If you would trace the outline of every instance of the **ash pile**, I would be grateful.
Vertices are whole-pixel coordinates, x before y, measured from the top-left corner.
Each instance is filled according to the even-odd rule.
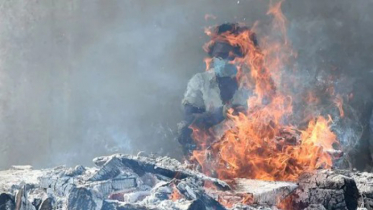
[[[287,182],[275,182],[247,179],[237,179],[227,182],[207,176],[193,169],[190,165],[182,164],[176,160],[166,157],[150,157],[143,155],[132,156],[130,155],[117,154],[110,156],[94,158],[95,167],[88,168],[80,165],[73,168],[62,166],[50,169],[34,170],[29,166],[14,166],[8,170],[0,172],[0,210],[45,210],[49,209],[120,210],[220,210],[252,210],[259,209],[263,210],[278,209],[288,210],[293,209],[303,209],[314,210],[331,209],[336,210],[373,209],[373,174],[347,171],[322,170],[303,175],[297,183]]]

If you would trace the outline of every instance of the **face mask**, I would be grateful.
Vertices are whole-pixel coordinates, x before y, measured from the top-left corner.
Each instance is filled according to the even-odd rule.
[[[213,58],[213,63],[214,71],[216,75],[216,76],[221,77],[232,77],[237,75],[237,67],[234,65],[227,62],[229,61],[218,58]]]

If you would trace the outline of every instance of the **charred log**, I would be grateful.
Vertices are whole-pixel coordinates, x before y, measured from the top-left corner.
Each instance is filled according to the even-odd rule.
[[[98,180],[106,178],[114,177],[120,173],[120,168],[124,166],[131,169],[140,176],[142,176],[147,173],[159,174],[168,178],[183,179],[190,177],[199,179],[208,182],[212,183],[218,187],[223,190],[229,190],[230,186],[226,183],[218,179],[212,178],[205,175],[199,172],[183,167],[181,163],[176,160],[169,158],[165,157],[161,158],[152,158],[140,156],[122,155],[116,155],[106,159],[104,158],[97,158],[101,161],[95,161],[103,165],[99,172],[90,179],[93,180]]]
[[[16,201],[15,199],[16,206],[15,210],[36,210],[37,208],[37,207],[33,205],[33,203],[28,200],[28,198],[27,191],[34,186],[26,184],[20,189],[18,191],[16,195]]]
[[[15,209],[15,204],[14,197],[11,195],[7,193],[1,193],[0,196],[0,210],[11,210]]]
[[[351,178],[329,170],[321,170],[314,173],[309,173],[305,174],[300,178],[299,183],[299,187],[294,193],[294,204],[295,209],[302,209],[307,207],[313,204],[319,204],[323,205],[326,209],[337,210],[353,210],[357,209],[359,196],[359,192],[357,187],[355,181]]]
[[[198,201],[198,202],[203,204],[206,208],[207,209],[222,210],[226,210],[226,208],[221,204],[213,198],[207,194],[203,188],[200,187],[203,185],[198,179],[188,178],[186,180],[178,181],[177,186],[178,191],[186,198],[189,200]]]
[[[70,193],[68,198],[67,209],[72,210],[81,209],[92,210],[96,209],[97,205],[98,205],[93,198],[93,196],[91,192],[88,189],[84,188],[74,188]]]
[[[124,166],[118,158],[114,157],[113,157],[103,164],[99,171],[94,174],[89,180],[90,181],[98,181],[105,180],[109,179],[114,178],[121,174],[121,169]]]
[[[365,208],[369,210],[373,210],[373,175],[372,173],[362,172],[342,171],[338,171],[340,173],[351,178],[355,180],[358,189],[360,194],[359,203],[358,205]]]
[[[39,210],[48,210],[53,209],[54,204],[54,200],[51,198],[45,198],[47,199],[43,200],[40,206]]]

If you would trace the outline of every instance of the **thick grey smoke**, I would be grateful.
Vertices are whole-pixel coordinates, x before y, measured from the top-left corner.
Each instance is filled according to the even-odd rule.
[[[258,19],[264,27],[270,19],[265,15],[269,1],[250,0],[244,1],[174,1],[168,0],[148,1],[144,0],[82,1],[75,0],[67,1],[12,1],[2,0],[0,4],[0,149],[0,169],[13,164],[31,164],[42,167],[58,164],[88,164],[94,156],[119,152],[135,153],[142,150],[182,158],[178,143],[175,139],[176,125],[182,118],[180,103],[189,78],[194,74],[204,70],[202,45],[207,41],[203,27],[226,22],[244,22],[251,26]],[[369,119],[373,76],[372,70],[373,2],[366,0],[345,0],[335,1],[313,0],[287,0],[282,7],[289,21],[289,37],[298,53],[298,68],[309,70],[311,78],[317,71],[338,71],[354,79],[354,83],[341,87],[354,89],[355,97],[351,103],[359,112],[359,119],[365,122]],[[362,139],[364,151],[359,162],[370,161],[367,131]],[[205,21],[205,14],[212,14],[218,18]]]

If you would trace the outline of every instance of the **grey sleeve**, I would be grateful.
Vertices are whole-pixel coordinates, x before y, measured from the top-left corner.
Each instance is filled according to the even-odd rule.
[[[202,78],[200,73],[199,73],[195,75],[194,75],[188,83],[186,93],[185,91],[184,97],[182,101],[183,106],[184,105],[188,104],[198,108],[205,108],[205,104],[203,98],[202,90],[203,84],[203,78]]]

